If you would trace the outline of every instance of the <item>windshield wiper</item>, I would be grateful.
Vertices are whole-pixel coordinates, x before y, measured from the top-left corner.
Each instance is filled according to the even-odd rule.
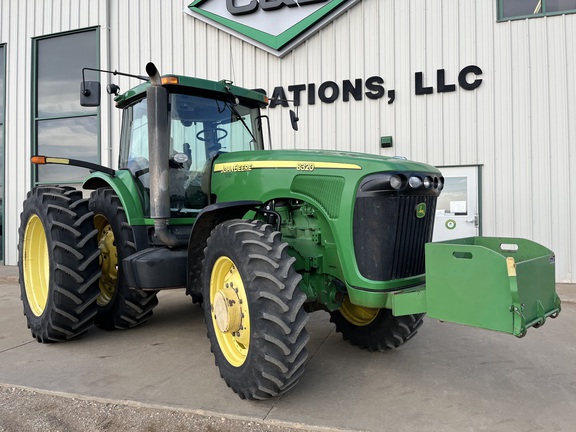
[[[258,142],[255,137],[251,130],[246,123],[244,119],[240,114],[236,108],[239,103],[238,98],[231,92],[230,86],[233,82],[224,80],[223,83],[227,91],[231,98],[233,98],[233,103],[229,101],[225,101],[226,106],[236,115],[237,119],[241,121],[245,128],[249,133],[254,143]]]

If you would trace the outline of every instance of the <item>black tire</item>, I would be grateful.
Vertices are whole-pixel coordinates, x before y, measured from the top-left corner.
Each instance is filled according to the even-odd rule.
[[[82,193],[69,187],[34,187],[28,194],[23,206],[19,231],[18,258],[20,290],[26,318],[33,337],[39,342],[46,343],[74,339],[85,333],[93,323],[97,310],[96,300],[99,294],[98,281],[101,272],[98,263],[100,253],[98,249],[96,238],[97,233],[92,222],[92,214],[89,210],[87,200],[82,198]]]
[[[370,309],[352,305],[347,298],[340,309],[330,313],[330,321],[336,325],[336,331],[342,334],[343,338],[351,343],[369,351],[384,351],[399,347],[405,343],[417,333],[418,328],[422,325],[424,314],[397,316],[392,315],[392,311],[388,309]]]
[[[99,282],[100,292],[97,302],[99,309],[95,322],[97,326],[105,330],[126,329],[131,328],[143,323],[152,316],[154,307],[158,304],[157,291],[145,291],[138,289],[130,289],[127,283],[122,265],[122,260],[136,251],[133,229],[128,223],[125,212],[120,200],[113,190],[109,188],[100,188],[93,192],[90,198],[89,207],[94,214],[94,225],[97,230],[98,246],[102,253],[100,263],[102,271],[102,275]]]
[[[287,244],[281,240],[281,234],[273,229],[271,225],[256,221],[230,220],[219,225],[212,231],[206,246],[203,273],[203,291],[205,320],[212,351],[221,376],[230,388],[243,399],[265,399],[281,394],[294,386],[304,371],[308,356],[306,345],[310,337],[305,327],[309,317],[303,308],[307,296],[297,287],[302,277],[291,267],[295,260],[287,254]]]

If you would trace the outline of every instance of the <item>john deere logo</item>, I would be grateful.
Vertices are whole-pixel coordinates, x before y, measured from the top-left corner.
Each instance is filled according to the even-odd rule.
[[[425,217],[426,213],[426,203],[419,203],[416,209],[416,217],[420,219]]]
[[[286,54],[314,33],[361,0],[195,0],[188,7],[187,13],[220,29],[236,36],[280,57]]]

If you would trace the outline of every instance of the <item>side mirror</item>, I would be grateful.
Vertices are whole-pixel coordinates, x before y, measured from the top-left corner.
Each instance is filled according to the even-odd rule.
[[[80,105],[86,107],[96,107],[100,105],[100,97],[101,91],[100,82],[96,81],[83,81],[80,86]]]
[[[290,110],[290,117],[291,125],[294,131],[298,131],[298,126],[297,122],[299,121],[299,118],[295,112],[296,111]]]

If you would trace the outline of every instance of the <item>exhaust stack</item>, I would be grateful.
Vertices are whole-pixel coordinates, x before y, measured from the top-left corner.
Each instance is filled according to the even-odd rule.
[[[151,62],[146,65],[146,71],[150,78],[150,86],[147,90],[148,139],[150,184],[151,216],[154,220],[155,237],[168,247],[184,246],[185,242],[177,239],[175,235],[169,230],[168,223],[170,216],[169,156],[170,150],[169,122],[168,113],[168,91],[162,86],[161,77],[155,65]]]

